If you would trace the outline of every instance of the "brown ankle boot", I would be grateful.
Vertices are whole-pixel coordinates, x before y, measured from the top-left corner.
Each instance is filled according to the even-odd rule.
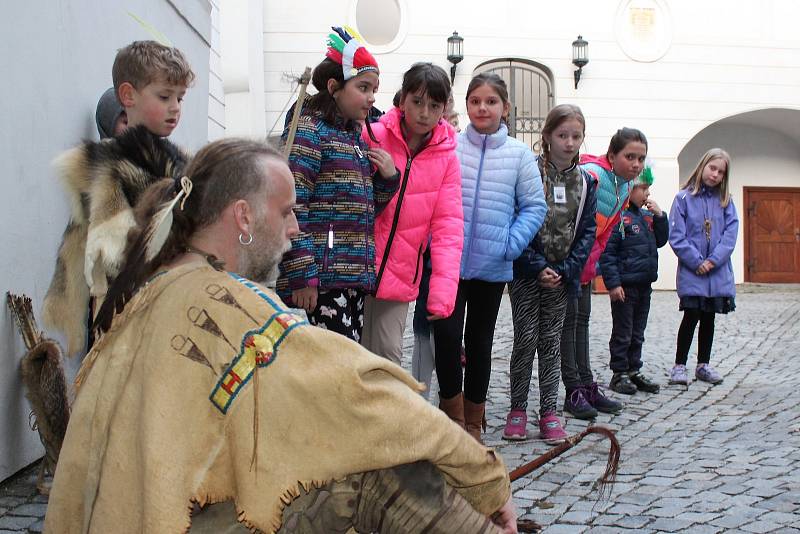
[[[463,393],[460,393],[449,399],[440,398],[439,407],[443,412],[461,427],[465,427],[464,405],[463,398]]]
[[[465,398],[463,400],[464,408],[465,428],[470,435],[482,444],[481,435],[481,430],[486,428],[484,415],[485,413],[485,403],[474,403]]]

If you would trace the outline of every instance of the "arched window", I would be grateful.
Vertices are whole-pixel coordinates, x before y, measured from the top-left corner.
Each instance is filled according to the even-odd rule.
[[[527,60],[509,58],[492,60],[478,66],[475,70],[475,74],[486,72],[494,73],[503,78],[508,87],[511,106],[508,124],[509,134],[533,147],[539,140],[546,116],[554,104],[553,83],[552,74],[548,68],[543,65]]]

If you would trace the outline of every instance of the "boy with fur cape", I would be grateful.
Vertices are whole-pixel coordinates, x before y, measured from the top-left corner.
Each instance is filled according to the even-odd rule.
[[[116,96],[127,114],[129,130],[118,137],[96,142],[87,142],[64,153],[56,159],[55,166],[69,197],[71,215],[60,245],[54,275],[43,304],[43,318],[45,325],[63,332],[67,339],[67,353],[73,356],[86,347],[86,324],[90,296],[101,304],[109,283],[118,273],[128,231],[135,226],[132,210],[144,189],[162,177],[179,177],[186,163],[187,155],[166,139],[177,126],[180,117],[181,101],[195,76],[181,51],[152,41],[136,41],[118,51],[112,71]]]

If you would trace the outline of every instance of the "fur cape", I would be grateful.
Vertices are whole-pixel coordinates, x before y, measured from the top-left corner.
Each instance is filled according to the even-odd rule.
[[[141,195],[148,186],[165,177],[180,178],[188,159],[188,155],[166,139],[153,135],[143,126],[128,129],[119,137],[96,142],[87,142],[60,155],[54,163],[68,196],[71,214],[60,245],[54,274],[43,304],[43,321],[46,326],[63,332],[67,338],[67,353],[72,356],[84,349],[86,341],[89,296],[96,297],[98,307],[107,292],[108,284],[118,273],[122,265],[128,231],[136,225],[133,209]]]

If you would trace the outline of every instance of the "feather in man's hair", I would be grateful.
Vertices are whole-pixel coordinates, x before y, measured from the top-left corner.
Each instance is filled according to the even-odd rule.
[[[172,232],[180,230],[173,227],[172,220],[166,230],[166,234],[159,237],[164,241],[155,253],[149,254],[148,243],[152,238],[158,223],[156,219],[160,213],[162,222],[165,216],[163,210],[168,210],[170,220],[175,218],[172,210],[178,197],[175,194],[175,180],[168,178],[157,182],[147,189],[134,210],[137,227],[129,231],[123,266],[112,283],[104,301],[98,311],[92,328],[98,334],[108,331],[114,316],[121,311],[137,290],[152,274],[162,261],[162,254]]]
[[[151,221],[149,221],[145,232],[145,258],[148,262],[152,261],[161,250],[169,235],[172,225],[174,219],[173,212],[176,206],[180,202],[181,211],[183,209],[185,202],[192,189],[192,183],[190,179],[184,176],[180,181],[180,189],[172,200],[162,204],[154,215]]]

